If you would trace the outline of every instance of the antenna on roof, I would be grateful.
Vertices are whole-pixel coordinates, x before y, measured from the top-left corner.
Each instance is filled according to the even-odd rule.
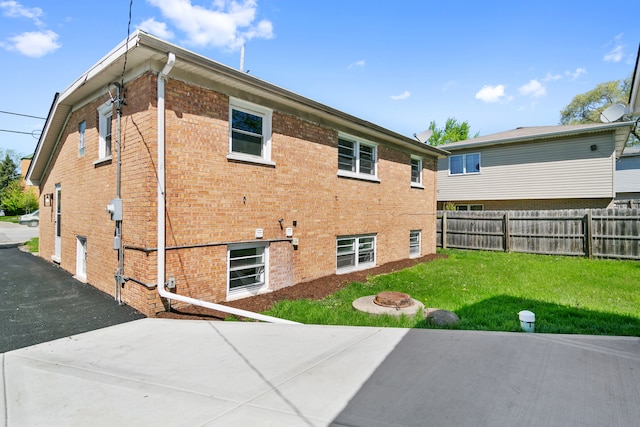
[[[625,112],[626,108],[625,104],[613,104],[607,108],[601,113],[600,118],[601,122],[606,123],[611,123],[621,119]]]
[[[240,63],[240,71],[243,72],[244,70],[244,63],[245,49],[245,45],[243,44],[241,48]]]
[[[423,131],[418,133],[414,133],[413,135],[419,142],[423,143],[427,143],[428,138],[429,139],[433,132],[432,130],[425,130]]]

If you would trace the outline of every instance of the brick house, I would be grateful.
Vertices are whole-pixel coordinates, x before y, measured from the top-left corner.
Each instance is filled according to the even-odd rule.
[[[161,40],[139,30],[121,43],[55,98],[26,179],[40,187],[40,256],[57,263],[80,279],[151,316],[166,309],[168,303],[155,288],[162,281],[174,294],[214,304],[246,297],[327,276],[435,253],[436,160],[447,153],[321,104]]]

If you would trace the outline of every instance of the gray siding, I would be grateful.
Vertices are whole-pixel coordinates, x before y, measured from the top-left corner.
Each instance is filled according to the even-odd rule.
[[[640,193],[640,155],[635,155],[633,156],[622,156],[616,164],[616,193]]]
[[[452,151],[452,155],[481,152],[481,172],[478,174],[449,176],[448,171],[448,159],[440,159],[438,165],[438,201],[475,200],[542,199],[569,198],[614,198],[614,140],[613,133],[604,133],[585,137],[557,139],[515,144]],[[597,145],[597,150],[591,151],[591,145]]]

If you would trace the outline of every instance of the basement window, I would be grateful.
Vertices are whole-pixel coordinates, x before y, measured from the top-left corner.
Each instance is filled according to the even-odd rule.
[[[376,258],[376,239],[375,235],[362,235],[360,236],[346,236],[337,238],[337,274],[374,267]]]
[[[228,247],[228,285],[227,294],[229,299],[233,299],[240,298],[257,294],[267,289],[268,248],[263,244],[259,245],[249,244],[244,245],[234,245]]]
[[[409,246],[410,258],[420,257],[421,235],[421,230],[412,230],[410,233]]]

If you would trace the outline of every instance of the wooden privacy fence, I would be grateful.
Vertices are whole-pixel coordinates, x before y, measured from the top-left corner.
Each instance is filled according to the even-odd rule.
[[[578,209],[572,210],[522,211],[437,211],[437,246],[445,248],[454,248],[519,252],[556,255],[569,255],[640,260],[640,209]]]

